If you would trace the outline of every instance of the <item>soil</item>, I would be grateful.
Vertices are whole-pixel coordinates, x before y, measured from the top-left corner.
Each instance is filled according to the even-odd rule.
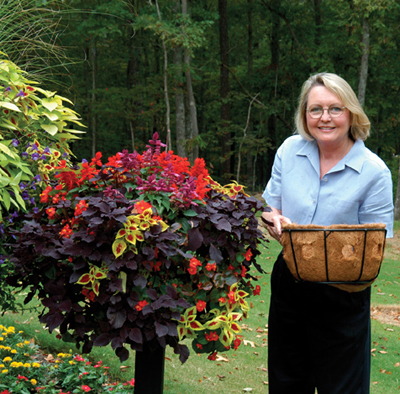
[[[384,324],[400,326],[400,305],[379,305],[371,307],[371,318],[379,321]]]

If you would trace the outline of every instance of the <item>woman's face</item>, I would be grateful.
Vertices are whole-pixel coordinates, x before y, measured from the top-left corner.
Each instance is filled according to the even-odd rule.
[[[315,86],[310,90],[307,105],[307,110],[313,106],[319,106],[325,109],[321,117],[317,119],[312,118],[307,111],[306,116],[307,126],[310,133],[317,141],[319,145],[335,148],[339,148],[342,144],[347,146],[349,138],[349,131],[351,124],[351,118],[349,110],[346,108],[342,114],[338,117],[331,117],[331,116],[326,109],[334,105],[340,107],[344,107],[343,102],[339,99],[337,95],[333,93],[324,86]]]

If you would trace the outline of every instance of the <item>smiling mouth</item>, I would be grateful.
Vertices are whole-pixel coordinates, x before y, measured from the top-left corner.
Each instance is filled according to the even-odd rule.
[[[335,127],[318,127],[319,130],[324,131],[331,131],[335,129]]]

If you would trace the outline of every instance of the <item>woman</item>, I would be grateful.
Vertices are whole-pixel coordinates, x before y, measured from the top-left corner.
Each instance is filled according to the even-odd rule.
[[[274,224],[268,228],[271,235],[280,242],[282,222],[321,225],[341,224],[386,223],[388,238],[393,236],[393,210],[391,174],[382,160],[365,147],[364,141],[369,135],[370,123],[349,84],[339,76],[329,73],[320,73],[310,77],[303,86],[296,118],[297,135],[288,138],[277,151],[271,175],[263,196],[273,211],[263,213],[263,218]],[[314,394],[316,388],[319,394],[369,394],[370,375],[370,288],[356,293],[349,293],[328,285],[296,282],[286,266],[281,253],[274,266],[271,281],[272,291],[269,318],[269,394]]]

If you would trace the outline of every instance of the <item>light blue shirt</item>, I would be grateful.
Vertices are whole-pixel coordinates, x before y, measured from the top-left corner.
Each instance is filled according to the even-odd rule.
[[[289,218],[293,222],[299,224],[314,224],[326,226],[333,224],[351,224],[382,223],[386,224],[387,232],[387,237],[393,237],[393,199],[392,180],[390,171],[382,160],[376,155],[366,148],[363,141],[357,140],[346,156],[331,169],[320,179],[319,149],[316,141],[307,141],[299,135],[294,135],[285,140],[277,151],[270,179],[262,196],[270,206],[282,210],[282,215]]]

